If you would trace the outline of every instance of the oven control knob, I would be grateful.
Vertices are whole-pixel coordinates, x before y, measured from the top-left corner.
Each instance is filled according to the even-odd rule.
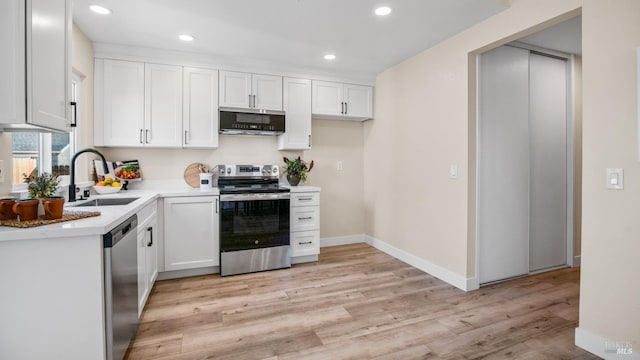
[[[255,240],[254,243],[254,244],[258,245],[259,244],[259,240]]]
[[[273,168],[272,171],[275,175],[278,171],[278,169],[277,168]]]
[[[262,173],[265,174],[267,173],[267,170],[266,169],[262,169]]]
[[[223,175],[224,175],[225,171],[226,170],[222,168],[221,170],[220,168],[220,174]]]
[[[231,172],[231,168],[227,168],[226,170],[227,174],[230,174]]]

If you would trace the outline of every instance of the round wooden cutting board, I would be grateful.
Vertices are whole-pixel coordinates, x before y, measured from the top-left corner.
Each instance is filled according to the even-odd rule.
[[[200,186],[200,166],[203,164],[197,163],[193,163],[189,165],[185,168],[184,175],[184,179],[186,183],[190,186],[194,188],[199,188]]]

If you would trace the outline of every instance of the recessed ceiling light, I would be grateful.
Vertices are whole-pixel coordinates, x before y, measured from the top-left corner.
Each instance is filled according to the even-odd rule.
[[[384,16],[389,15],[392,11],[391,7],[383,6],[381,7],[377,7],[379,8],[375,9],[375,14],[379,16]]]
[[[111,10],[102,6],[96,5],[90,5],[90,10],[94,12],[102,15],[106,15],[111,13]]]
[[[189,42],[194,40],[195,38],[193,36],[185,34],[181,34],[183,35],[179,35],[179,39],[183,41]]]
[[[326,54],[325,56],[324,54],[324,59],[327,60],[334,60],[336,59],[336,55],[332,54]]]

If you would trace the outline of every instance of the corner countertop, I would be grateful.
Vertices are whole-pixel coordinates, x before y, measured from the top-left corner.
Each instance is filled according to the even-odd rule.
[[[122,222],[159,198],[172,197],[201,196],[216,196],[220,194],[218,188],[205,189],[191,188],[182,181],[148,181],[144,184],[134,184],[129,190],[109,195],[92,195],[89,200],[104,198],[115,198],[134,197],[139,198],[127,205],[111,206],[94,206],[78,207],[76,211],[101,211],[100,216],[29,228],[16,228],[0,226],[0,242],[22,240],[51,239],[69,237],[90,236],[100,236],[108,232]],[[312,186],[288,186],[288,184],[280,184],[289,188],[292,193],[313,192],[320,192],[321,188]],[[65,207],[74,207],[75,204],[66,203]],[[76,204],[83,202],[79,200]]]

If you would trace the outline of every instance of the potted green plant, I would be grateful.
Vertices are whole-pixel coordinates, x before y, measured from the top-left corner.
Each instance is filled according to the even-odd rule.
[[[303,161],[299,155],[298,157],[292,160],[291,160],[286,157],[282,157],[285,163],[285,167],[284,171],[287,175],[287,180],[291,186],[297,186],[300,181],[305,181],[307,177],[307,173],[311,171],[314,165],[313,159],[310,163]]]
[[[55,195],[57,191],[60,180],[54,175],[45,172],[43,174],[30,177],[24,174],[24,180],[28,185],[29,196],[33,199],[37,199],[40,203],[38,207],[38,216],[43,215],[47,219],[54,219],[62,217],[62,209],[64,205],[64,197]]]
[[[24,182],[28,184],[28,190],[30,198],[39,199],[50,197],[54,195],[58,189],[58,185],[60,181],[57,177],[49,173],[43,173],[43,174],[30,177],[24,174]]]

